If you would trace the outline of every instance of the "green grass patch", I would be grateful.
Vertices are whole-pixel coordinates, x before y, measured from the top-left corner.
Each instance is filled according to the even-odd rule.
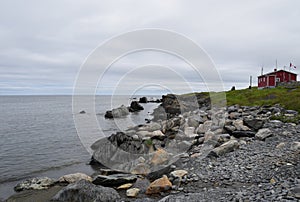
[[[239,90],[231,91],[226,92],[226,97],[228,106],[236,104],[247,106],[257,106],[270,105],[279,104],[283,107],[287,109],[295,110],[299,112],[300,112],[300,88],[290,89],[285,88],[281,87],[276,87],[278,88],[264,89],[260,89],[260,90],[256,88]]]
[[[296,110],[296,111],[300,112],[300,88],[289,89],[287,88],[281,87],[265,89],[258,89],[256,86],[251,89],[246,89],[230,91],[225,92],[226,96],[227,106],[229,106],[237,104],[243,106],[262,106],[279,104],[286,109]],[[212,93],[204,92],[199,93],[194,93],[184,94],[180,96],[186,97],[190,97],[194,96],[201,97],[207,97],[214,98],[211,100],[217,103],[224,101],[224,92],[219,93],[211,92]]]

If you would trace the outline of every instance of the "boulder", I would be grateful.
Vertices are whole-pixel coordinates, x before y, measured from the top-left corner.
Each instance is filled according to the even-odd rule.
[[[14,188],[15,191],[17,192],[25,190],[37,190],[48,189],[49,187],[54,185],[56,181],[53,179],[46,177],[38,177],[36,178],[28,179],[17,184]]]
[[[105,117],[106,118],[121,118],[127,116],[129,113],[129,111],[127,107],[123,105],[118,108],[107,111],[106,110]]]
[[[195,133],[195,128],[193,127],[185,127],[184,129],[184,133],[187,137],[191,137],[192,138],[198,135],[196,134]]]
[[[216,156],[219,156],[224,155],[224,154],[232,151],[239,147],[239,142],[236,140],[229,140],[229,141],[216,148],[215,148],[211,151],[211,155],[212,154]]]
[[[130,112],[136,112],[142,110],[144,110],[144,107],[140,105],[137,101],[132,101],[129,109]]]
[[[188,124],[188,126],[196,128],[199,126],[200,122],[204,123],[203,122],[203,121],[196,120],[194,117],[189,117],[187,122]],[[200,115],[199,118],[200,119],[201,119]]]
[[[234,131],[233,130],[232,135],[237,138],[246,137],[254,137],[255,136],[255,132],[251,131]]]
[[[83,179],[84,180],[91,182],[92,180],[93,179],[89,176],[83,173],[73,173],[75,174],[71,174],[65,175],[63,176],[58,179],[58,182],[63,183],[74,183]]]
[[[163,149],[159,149],[156,151],[155,152],[151,160],[151,164],[154,165],[160,165],[165,163],[168,162],[169,158],[169,154],[164,150]]]
[[[84,180],[81,180],[77,182],[69,185],[58,192],[52,199],[52,201],[59,201],[64,202],[62,201],[83,202],[91,202],[89,201],[98,202],[108,202],[115,201],[119,199],[120,199],[120,195],[117,192],[117,191],[111,188],[101,186],[97,186],[89,182]]]
[[[146,97],[142,97],[139,99],[139,103],[147,103],[148,101]]]
[[[262,128],[265,122],[264,120],[256,118],[244,118],[243,121],[245,125],[256,131],[257,131]]]
[[[129,113],[129,111],[127,107],[123,105],[118,108],[112,110],[112,114],[114,118],[121,118],[127,116]]]
[[[180,178],[180,179],[184,176],[188,174],[188,171],[184,170],[176,170],[172,172],[171,171],[170,176],[171,176],[175,178]]]
[[[151,122],[151,123],[143,125],[137,129],[140,131],[147,131],[151,132],[156,131],[161,129],[161,125],[160,124],[155,122]]]
[[[140,164],[137,164],[135,168],[132,168],[134,169],[130,172],[133,174],[140,175],[146,175],[150,173],[151,172],[150,168],[147,164],[143,163],[138,163]]]
[[[208,131],[211,127],[212,125],[212,121],[207,121],[202,124],[200,124],[196,131],[197,134],[203,134]]]
[[[260,140],[264,140],[269,137],[273,135],[272,131],[271,130],[267,128],[262,128],[264,129],[260,129],[255,135],[256,138]]]
[[[106,118],[110,119],[114,118],[111,110],[108,111],[107,110],[104,116]]]
[[[171,189],[172,185],[172,183],[171,183],[166,175],[163,176],[163,177],[156,180],[151,183],[147,189],[146,194],[156,194]]]
[[[130,188],[132,189],[128,189],[126,192],[126,195],[129,197],[137,197],[138,193],[139,193],[140,189],[136,188]]]
[[[233,126],[237,129],[235,130],[242,131],[249,131],[250,130],[249,127],[248,127],[243,124],[243,120],[241,119],[233,121]]]
[[[115,186],[119,186],[128,183],[133,183],[137,180],[137,176],[136,175],[128,174],[114,174],[112,175],[106,176],[102,175],[98,175],[93,179],[92,183],[96,185],[109,186],[107,187]]]

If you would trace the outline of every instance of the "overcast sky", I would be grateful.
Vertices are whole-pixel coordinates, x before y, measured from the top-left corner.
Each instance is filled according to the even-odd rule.
[[[300,64],[300,1],[296,0],[217,0],[202,1],[170,0],[112,0],[108,1],[62,0],[34,1],[2,0],[0,4],[0,95],[11,94],[71,94],[76,77],[80,67],[91,52],[100,44],[114,36],[137,29],[150,28],[158,28],[170,30],[181,34],[191,39],[204,49],[214,62],[224,84],[225,91],[234,86],[241,89],[249,86],[249,75],[253,76],[255,85],[263,65],[265,73],[273,70],[277,58],[279,70],[291,62],[298,67],[292,71],[299,74]],[[168,81],[166,88],[183,87],[176,82],[182,75],[192,86],[191,90],[200,91],[205,90],[203,82],[190,73],[189,67],[177,58],[163,54],[145,52],[130,55],[114,64],[115,68],[110,71],[99,85],[98,93],[107,94],[112,93],[117,83],[127,83],[115,77],[126,74],[126,66],[134,67],[152,64],[158,64],[172,68],[176,66],[176,75],[167,77],[164,73],[141,71],[136,71],[133,77],[128,76],[127,80],[132,82],[127,88],[134,86],[134,78],[141,78],[149,76],[155,77],[154,84],[162,80]],[[143,88],[135,86],[136,90],[143,94]],[[162,91],[162,86],[156,89]]]

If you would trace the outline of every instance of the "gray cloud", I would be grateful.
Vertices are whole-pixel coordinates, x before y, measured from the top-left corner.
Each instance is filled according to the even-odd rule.
[[[270,0],[258,1],[248,0],[242,1],[232,0],[224,1],[216,0],[206,1],[160,0],[148,1],[133,0],[115,1],[94,1],[90,2],[65,0],[41,1],[33,0],[23,1],[12,0],[0,2],[0,94],[71,94],[76,75],[81,65],[92,50],[109,38],[118,34],[136,29],[151,28],[158,28],[167,29],[183,34],[197,43],[206,50],[214,62],[224,82],[225,90],[234,85],[240,88],[247,87],[250,74],[254,77],[254,84],[263,64],[265,71],[272,71],[275,66],[276,58],[280,69],[289,63],[300,64],[300,25],[297,21],[300,17],[300,2],[296,0]],[[141,65],[152,64],[158,54],[148,57],[136,54],[115,64],[118,68],[112,68],[108,75],[106,84],[100,93],[110,93],[115,84],[114,80],[125,74],[128,69]],[[204,85],[202,80],[195,76],[187,65],[171,57],[163,55],[164,58],[156,62],[175,68],[177,72],[187,78],[197,91],[201,91]],[[150,73],[158,80],[166,78],[155,72]],[[175,88],[176,78],[168,78]],[[139,78],[148,77],[144,73],[139,73]],[[134,86],[134,82],[128,83],[127,88]]]

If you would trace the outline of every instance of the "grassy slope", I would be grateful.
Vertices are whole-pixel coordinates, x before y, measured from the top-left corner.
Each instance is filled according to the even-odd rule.
[[[236,104],[243,106],[257,106],[270,105],[279,104],[283,107],[287,109],[298,110],[296,111],[300,112],[300,88],[293,89],[289,89],[280,87],[269,89],[263,89],[259,90],[255,87],[251,89],[236,90],[234,91],[229,91],[225,92],[228,106]],[[188,97],[194,95],[194,92],[189,94],[182,95]],[[208,93],[204,92],[205,93],[195,93],[197,94],[201,94],[209,97]],[[209,95],[212,96],[218,96],[219,93],[213,93]]]
[[[231,105],[236,104],[250,106],[255,106],[270,105],[279,104],[285,108],[288,109],[296,110],[300,112],[300,88],[292,89],[277,87],[278,88],[268,89],[263,89],[259,90],[256,88],[231,91],[226,92],[227,104],[227,105]]]

